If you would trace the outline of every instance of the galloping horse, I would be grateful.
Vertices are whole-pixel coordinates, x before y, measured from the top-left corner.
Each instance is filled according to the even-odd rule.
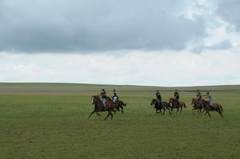
[[[108,113],[106,117],[103,119],[106,120],[110,115],[112,120],[113,116],[113,113],[111,112],[115,112],[115,105],[113,101],[108,97],[106,99],[106,104],[105,108],[102,101],[101,101],[99,96],[92,96],[92,105],[94,105],[94,109],[90,114],[88,118],[88,119],[95,113],[100,116],[100,113],[98,112],[103,112],[107,111]]]
[[[186,104],[184,102],[180,101],[179,100],[179,104],[176,100],[177,99],[171,98],[170,97],[169,102],[171,109],[172,112],[175,107],[177,110],[176,112],[179,112],[179,109],[181,113],[183,107],[186,108]]]
[[[209,112],[211,111],[215,111],[218,112],[221,117],[223,117],[222,111],[223,113],[223,109],[222,105],[221,105],[217,103],[213,103],[211,106],[208,101],[205,101],[204,106],[205,107],[203,107],[206,112],[205,115],[206,115],[207,113],[210,118],[211,116]]]
[[[192,100],[191,104],[193,108],[192,111],[196,110],[201,113],[204,108],[204,105],[206,101],[203,99],[198,100],[197,98],[192,98]]]
[[[168,110],[170,114],[170,107],[169,103],[165,102],[161,102],[161,104],[158,103],[156,99],[152,99],[151,103],[150,104],[150,105],[154,105],[155,110],[156,108],[156,113],[162,112],[160,113],[165,114],[165,111]],[[163,113],[162,111],[163,109]]]

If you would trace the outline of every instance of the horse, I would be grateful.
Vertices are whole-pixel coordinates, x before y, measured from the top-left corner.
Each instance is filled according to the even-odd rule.
[[[173,98],[170,98],[169,100],[169,104],[171,108],[171,110],[172,112],[175,107],[177,110],[176,112],[180,112],[179,111],[181,112],[183,107],[186,108],[186,104],[185,103],[181,101],[177,102],[177,100]]]
[[[210,111],[214,111],[218,112],[218,113],[222,118],[223,116],[223,109],[222,105],[218,103],[213,103],[211,106],[210,103],[207,101],[204,102],[204,107],[203,107],[205,112],[205,116],[207,113],[208,115],[211,119],[211,116]]]
[[[160,105],[159,103],[156,99],[152,99],[151,103],[150,104],[150,105],[154,105],[155,110],[156,108],[156,113],[162,112],[161,113],[161,114],[165,114],[165,111],[168,110],[170,114],[170,107],[169,103],[163,101],[163,103],[162,101]]]
[[[124,113],[123,109],[124,111],[124,107],[128,106],[127,105],[126,103],[125,103],[121,100],[117,100],[115,103],[115,108],[117,111],[121,111],[121,113]]]
[[[200,114],[204,108],[204,104],[205,100],[203,99],[198,100],[197,98],[192,98],[192,100],[191,104],[193,108],[192,107],[192,111],[197,110]]]
[[[100,113],[98,112],[103,112],[107,111],[108,113],[106,117],[105,116],[104,120],[108,119],[108,118],[110,115],[112,120],[113,116],[113,113],[111,112],[115,112],[115,105],[113,101],[112,102],[111,98],[107,97],[106,100],[106,104],[105,108],[102,101],[101,101],[99,96],[92,96],[92,105],[94,105],[94,109],[90,114],[88,118],[89,120],[91,116],[95,113],[99,116],[100,116]]]

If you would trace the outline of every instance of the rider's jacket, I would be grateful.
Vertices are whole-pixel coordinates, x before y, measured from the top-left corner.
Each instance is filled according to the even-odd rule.
[[[178,100],[180,97],[178,92],[176,90],[174,93],[175,100],[176,98]]]
[[[112,97],[113,102],[116,102],[119,98],[117,94],[115,92]]]
[[[199,99],[203,98],[202,97],[201,93],[199,92],[198,91],[196,97]]]
[[[103,90],[100,94],[100,95],[102,98],[106,98],[107,96],[106,97],[106,92],[104,91]]]
[[[212,103],[212,96],[210,95],[207,96],[209,104],[212,105],[213,101]]]
[[[162,99],[162,98],[159,92],[156,93],[156,97],[160,102]]]

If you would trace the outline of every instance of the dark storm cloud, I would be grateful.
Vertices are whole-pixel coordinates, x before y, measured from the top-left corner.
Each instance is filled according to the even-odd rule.
[[[142,0],[123,0],[119,1],[113,0],[46,0],[0,0],[0,51],[31,52],[65,52],[98,51],[130,49],[137,50],[151,50],[172,49],[177,50],[184,49],[188,42],[199,39],[205,35],[205,28],[203,20],[199,17],[188,19],[180,14],[190,5],[190,1],[167,0],[163,1],[155,0],[150,1]]]

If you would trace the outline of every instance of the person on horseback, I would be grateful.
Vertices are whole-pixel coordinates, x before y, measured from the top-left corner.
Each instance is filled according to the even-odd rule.
[[[158,105],[161,105],[162,99],[161,95],[159,90],[157,90],[155,96],[156,94],[156,98]]]
[[[197,91],[196,98],[199,102],[202,98],[202,96],[200,91],[198,90]]]
[[[115,104],[119,99],[119,96],[117,94],[115,89],[113,89],[113,93],[112,100]]]
[[[209,106],[213,106],[213,103],[212,96],[211,96],[209,91],[207,91],[206,95]]]
[[[180,105],[179,101],[180,97],[179,93],[177,89],[175,89],[174,94],[174,98],[177,104]]]
[[[104,107],[106,107],[106,101],[107,95],[105,89],[102,89],[100,95],[100,99],[102,102]]]

